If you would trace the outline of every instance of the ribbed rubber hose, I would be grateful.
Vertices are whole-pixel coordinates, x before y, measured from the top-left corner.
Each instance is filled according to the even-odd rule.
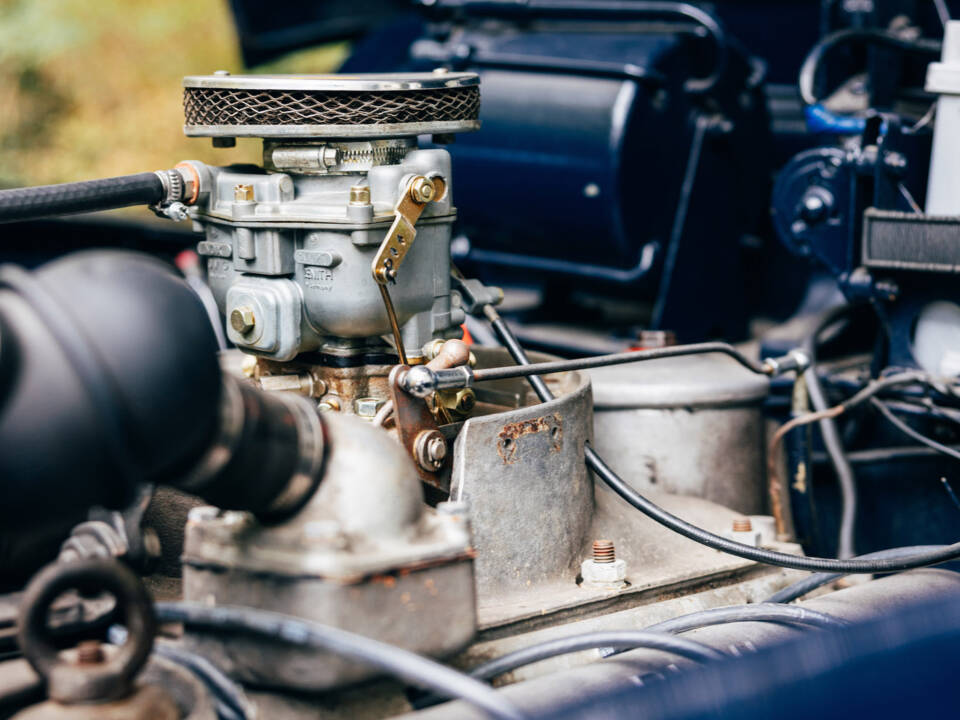
[[[164,187],[159,177],[153,171],[136,174],[96,180],[32,187],[0,190],[0,223],[37,219],[49,216],[105,210],[135,205],[148,205],[160,202],[164,196]]]
[[[666,511],[636,491],[613,471],[588,443],[584,446],[586,464],[609,487],[633,507],[665,527],[689,539],[711,548],[752,561],[781,567],[818,572],[837,572],[855,574],[895,572],[938,564],[960,557],[960,543],[949,545],[938,551],[919,553],[908,558],[877,560],[844,560],[799,556],[758,548],[724,538],[694,525]],[[485,305],[484,312],[501,341],[519,365],[529,365],[530,361],[510,329],[492,306]],[[552,393],[540,377],[531,375],[528,379],[541,401],[547,402],[553,399]]]
[[[227,633],[245,633],[289,643],[296,646],[321,649],[378,669],[412,684],[452,699],[463,700],[483,710],[492,717],[502,720],[519,720],[523,717],[507,699],[485,684],[463,673],[407,650],[341,629],[277,613],[243,607],[221,606],[210,607],[198,604],[182,603],[156,603],[155,608],[156,619],[162,623],[177,622],[192,627]]]

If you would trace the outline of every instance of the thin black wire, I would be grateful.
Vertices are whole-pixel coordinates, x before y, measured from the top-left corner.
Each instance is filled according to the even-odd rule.
[[[818,422],[824,445],[834,470],[841,493],[841,520],[838,535],[838,555],[842,558],[848,558],[855,555],[855,532],[858,507],[855,477],[854,472],[845,452],[836,423],[832,418],[824,418]],[[813,409],[819,412],[827,410],[829,406],[817,372],[817,348],[819,336],[855,309],[854,305],[843,305],[827,311],[818,321],[812,333],[804,339],[803,348],[808,357],[810,364],[804,376]]]
[[[745,605],[716,608],[693,613],[668,620],[646,628],[651,632],[680,633],[717,625],[742,622],[764,622],[796,624],[822,629],[836,629],[850,625],[848,621],[814,610],[800,606],[751,604]]]
[[[218,606],[211,607],[192,603],[157,603],[155,607],[156,617],[161,623],[178,622],[193,627],[232,633],[237,632],[247,633],[300,646],[322,649],[379,669],[413,684],[450,698],[463,700],[483,710],[493,718],[519,720],[523,717],[509,701],[485,684],[463,673],[407,650],[341,629],[277,613],[244,607]]]
[[[479,369],[473,372],[473,378],[475,382],[506,379],[589,369],[657,359],[704,354],[723,354],[732,358],[745,368],[757,374],[768,375],[768,369],[763,365],[751,359],[731,345],[720,342],[701,343],[619,353],[568,360],[544,362],[526,366],[521,365]]]
[[[664,633],[640,630],[600,631],[565,637],[557,638],[517,650],[479,665],[469,672],[470,676],[482,680],[487,680],[524,666],[580,651],[602,648],[612,648],[623,651],[643,648],[663,651],[700,663],[722,659],[724,654],[704,644]]]
[[[905,435],[924,445],[956,460],[960,460],[960,452],[933,439],[928,437],[917,431],[905,422],[896,416],[888,406],[880,400],[873,398],[871,403],[887,421]]]
[[[815,573],[790,585],[767,598],[763,603],[786,603],[794,601],[818,588],[828,584],[844,576],[846,573]],[[859,559],[908,557],[916,553],[942,549],[948,546],[938,545],[932,546],[910,546],[883,550],[859,556]]]
[[[941,550],[918,554],[909,558],[871,561],[853,559],[849,560],[796,556],[746,545],[717,535],[679,518],[660,507],[636,491],[613,471],[588,443],[584,449],[586,463],[603,482],[633,507],[662,525],[700,544],[755,562],[802,570],[843,572],[857,574],[893,572],[938,564],[960,557],[960,542],[947,546]],[[510,329],[491,305],[484,305],[483,310],[501,341],[518,364],[529,368],[530,362]],[[876,382],[846,403],[861,402],[890,386],[891,378]],[[543,402],[551,401],[554,397],[540,377],[533,375],[528,378],[532,386]],[[902,382],[904,374],[897,377]]]

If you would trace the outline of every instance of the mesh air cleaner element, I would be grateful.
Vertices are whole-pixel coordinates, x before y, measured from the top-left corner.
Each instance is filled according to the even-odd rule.
[[[337,136],[348,137],[453,132],[477,128],[480,101],[479,86],[475,75],[466,73],[361,76],[214,76],[184,79],[185,132],[189,135],[279,137]]]

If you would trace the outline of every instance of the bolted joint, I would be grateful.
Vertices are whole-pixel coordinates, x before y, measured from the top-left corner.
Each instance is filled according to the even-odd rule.
[[[231,313],[230,318],[231,327],[238,333],[242,335],[251,331],[255,328],[256,324],[253,308],[247,305],[235,308]]]
[[[798,350],[792,350],[786,355],[774,358],[768,358],[763,361],[763,369],[766,374],[773,376],[778,376],[788,372],[794,371],[799,374],[805,373],[810,364],[810,359],[805,352]]]
[[[411,368],[404,373],[399,380],[399,385],[404,392],[418,398],[427,398],[438,390],[466,388],[473,385],[474,372],[469,366],[463,366],[435,371],[424,365],[419,365]]]
[[[425,204],[435,200],[437,193],[437,189],[433,180],[422,176],[417,176],[411,183],[409,193],[411,198],[418,204]]]
[[[421,431],[414,440],[414,453],[418,464],[426,471],[435,472],[441,469],[447,456],[448,449],[446,440],[440,431],[434,429]]]

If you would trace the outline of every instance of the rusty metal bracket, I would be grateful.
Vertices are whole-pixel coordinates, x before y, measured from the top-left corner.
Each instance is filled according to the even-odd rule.
[[[389,377],[389,387],[391,399],[394,405],[394,420],[400,442],[413,459],[423,484],[449,495],[452,463],[451,453],[446,440],[430,409],[425,401],[407,394],[399,385],[400,379],[410,368],[401,365],[393,368]]]

